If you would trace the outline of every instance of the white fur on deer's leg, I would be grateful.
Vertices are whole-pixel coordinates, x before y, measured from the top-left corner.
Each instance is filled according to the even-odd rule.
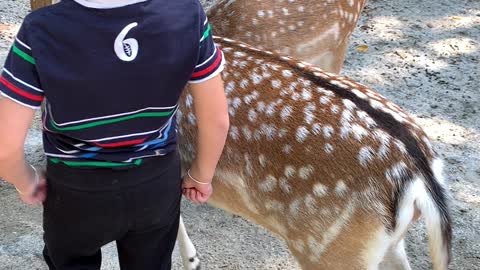
[[[392,247],[391,248],[387,253],[381,265],[380,269],[391,270],[411,270],[410,264],[409,264],[407,256],[405,249],[405,242],[403,238],[399,243]]]
[[[391,244],[392,240],[386,231],[385,227],[381,226],[377,231],[374,237],[366,244],[366,248],[363,253],[364,261],[365,261],[366,269],[371,270],[375,270],[379,269],[379,266],[388,250]]]
[[[181,215],[180,220],[178,232],[177,237],[178,242],[183,265],[185,270],[200,270],[200,261],[197,255],[196,249],[188,235],[184,224]]]

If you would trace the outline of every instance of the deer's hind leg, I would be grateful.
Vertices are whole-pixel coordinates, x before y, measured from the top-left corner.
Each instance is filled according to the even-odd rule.
[[[381,264],[380,269],[385,270],[411,270],[411,269],[405,249],[404,239],[402,239],[399,243],[391,247],[388,251],[382,263]]]

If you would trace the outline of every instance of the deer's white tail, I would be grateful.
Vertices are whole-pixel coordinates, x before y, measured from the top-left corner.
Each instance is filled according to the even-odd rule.
[[[447,194],[444,185],[442,174],[442,164],[441,160],[437,159],[432,162],[430,173],[416,178],[406,186],[402,193],[398,208],[397,215],[396,233],[398,234],[397,239],[401,238],[411,221],[419,214],[424,218],[429,240],[429,248],[434,270],[446,270],[450,261],[451,240],[452,238],[451,221],[447,206]]]

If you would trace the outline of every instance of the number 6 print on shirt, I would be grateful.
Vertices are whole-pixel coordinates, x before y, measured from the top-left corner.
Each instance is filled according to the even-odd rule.
[[[124,39],[130,30],[139,24],[135,22],[131,23],[125,27],[123,29],[117,36],[114,43],[114,50],[116,54],[121,60],[129,62],[135,59],[138,53],[138,43],[136,39],[132,38]]]

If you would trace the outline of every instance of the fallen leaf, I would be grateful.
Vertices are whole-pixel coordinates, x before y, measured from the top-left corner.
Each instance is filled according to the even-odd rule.
[[[358,46],[356,49],[356,51],[361,52],[367,52],[369,47],[366,45],[360,45],[362,46]]]
[[[400,58],[404,59],[407,58],[407,54],[401,51],[395,51],[395,55],[396,53]]]

